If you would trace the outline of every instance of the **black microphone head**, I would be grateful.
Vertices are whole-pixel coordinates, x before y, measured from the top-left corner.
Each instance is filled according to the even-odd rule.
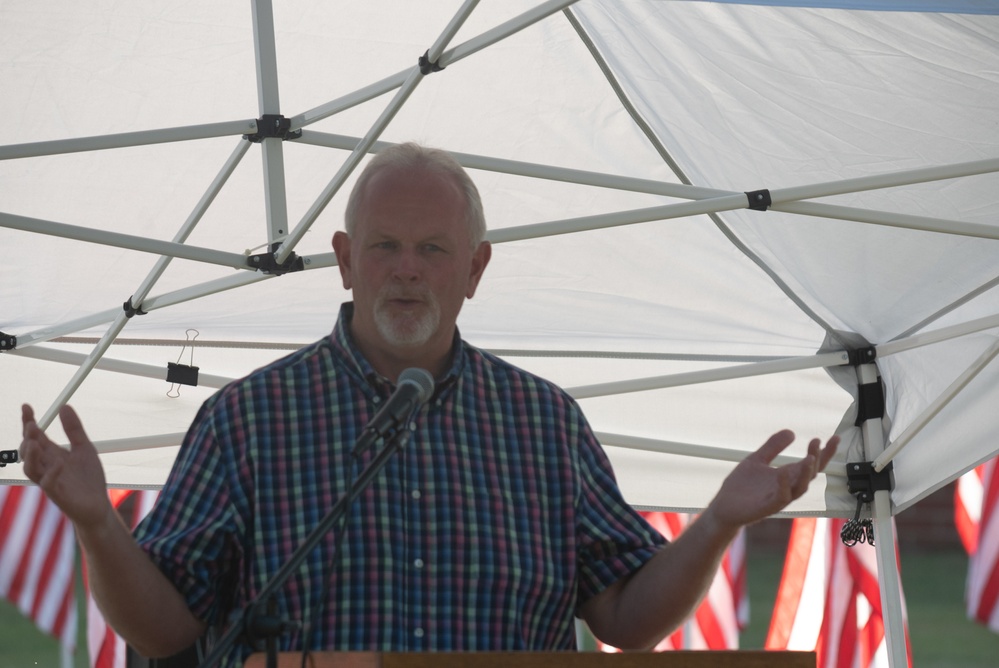
[[[414,385],[418,391],[418,399],[420,406],[429,400],[433,393],[435,385],[433,377],[429,372],[421,368],[414,367],[405,369],[400,375],[398,381],[397,386],[407,383]]]

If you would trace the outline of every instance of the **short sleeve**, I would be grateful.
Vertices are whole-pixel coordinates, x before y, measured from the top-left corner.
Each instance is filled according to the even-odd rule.
[[[173,469],[152,511],[136,529],[135,536],[140,546],[180,592],[194,615],[210,624],[221,622],[227,610],[226,589],[243,569],[243,549],[239,539],[244,524],[236,510],[233,492],[235,478],[231,452],[227,455],[219,443],[213,426],[211,398],[202,408],[185,437]]]
[[[626,502],[618,486],[610,463],[605,453],[587,425],[584,429],[579,445],[579,473],[580,487],[577,505],[577,531],[579,570],[579,603],[581,604],[615,582],[639,569],[666,543],[666,539]]]

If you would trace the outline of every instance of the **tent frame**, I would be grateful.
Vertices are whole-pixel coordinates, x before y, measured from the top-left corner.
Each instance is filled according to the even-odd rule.
[[[366,155],[388,145],[378,139],[425,75],[471,55],[561,10],[567,13],[576,0],[551,0],[454,48],[446,49],[478,2],[467,0],[423,57],[434,69],[417,65],[288,119],[281,117],[273,10],[270,0],[253,0],[252,5],[260,118],[72,139],[0,146],[0,160],[22,158],[243,135],[174,239],[166,242],[0,212],[0,226],[158,255],[155,265],[128,300],[133,310],[109,310],[19,336],[12,354],[76,365],[77,372],[38,422],[45,429],[94,368],[150,377],[164,377],[162,368],[110,359],[105,355],[136,312],[148,312],[269,279],[242,254],[190,246],[185,242],[250,148],[249,135],[260,134],[266,214],[266,239],[279,266],[291,258],[298,243]],[[454,154],[467,168],[657,195],[686,200],[653,207],[530,224],[489,232],[488,240],[499,243],[758,207],[751,194],[766,192],[769,209],[784,213],[999,240],[999,228],[984,225],[813,202],[817,198],[999,172],[999,158],[788,188],[736,192],[539,165],[466,154]],[[570,393],[577,399],[850,363],[846,350],[799,358],[767,360],[706,371],[571,388]],[[288,222],[283,145],[287,141],[351,151],[344,163],[293,230]],[[890,666],[904,665],[906,655],[890,491],[878,491],[873,502],[883,609],[885,614]],[[997,342],[957,379],[917,423],[886,447],[880,419],[868,419],[862,426],[865,451],[881,472],[919,430],[999,354]],[[149,294],[174,257],[242,269],[237,275],[154,296]],[[348,137],[305,129],[310,125],[394,90],[393,97],[364,137]],[[597,436],[608,445],[736,461],[745,454],[739,451],[604,433]],[[999,314],[970,324],[909,336],[878,347],[879,357],[937,341],[999,326]],[[106,332],[87,356],[72,353],[40,344],[109,322]],[[179,433],[99,444],[102,452],[173,445]],[[306,271],[335,266],[332,252],[303,258]],[[280,117],[295,136],[271,134],[261,127],[264,118]],[[857,365],[859,384],[878,382],[876,363]],[[218,388],[231,379],[202,374],[200,384]],[[983,291],[999,283],[998,278],[979,289]]]

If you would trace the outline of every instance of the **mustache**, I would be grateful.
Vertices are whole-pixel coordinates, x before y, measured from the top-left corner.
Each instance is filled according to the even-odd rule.
[[[378,296],[379,303],[384,303],[385,301],[398,299],[423,301],[430,303],[434,303],[436,299],[432,292],[427,287],[397,286],[393,286],[389,285],[382,289]]]

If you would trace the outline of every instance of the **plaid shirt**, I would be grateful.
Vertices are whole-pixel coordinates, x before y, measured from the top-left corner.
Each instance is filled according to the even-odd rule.
[[[295,630],[280,638],[281,649],[394,650],[572,650],[575,646],[573,614],[583,601],[643,565],[664,541],[622,499],[607,460],[575,402],[556,387],[456,339],[452,365],[414,421],[411,439],[352,505],[339,555],[333,534],[326,537],[277,596],[281,615],[305,621],[321,610],[310,638]],[[346,304],[333,334],[228,386],[206,402],[193,423],[155,509],[136,532],[141,545],[186,598],[194,614],[212,624],[224,623],[228,612],[249,602],[348,488],[350,481],[377,452],[376,446],[353,463],[349,452],[363,429],[394,388],[377,374],[351,343],[348,324],[353,305]],[[230,659],[236,661],[250,651],[243,646]]]

